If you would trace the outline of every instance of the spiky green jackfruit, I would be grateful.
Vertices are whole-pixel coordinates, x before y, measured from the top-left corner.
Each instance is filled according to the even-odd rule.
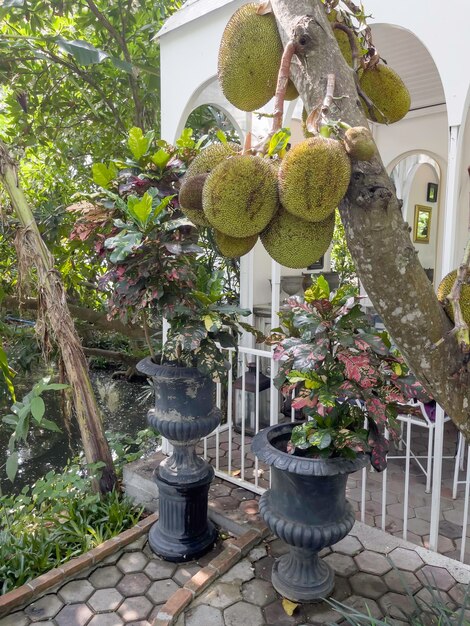
[[[348,129],[345,133],[343,142],[347,153],[353,159],[363,161],[370,161],[376,153],[376,146],[371,133],[369,129],[365,127],[354,127]]]
[[[257,156],[241,155],[224,160],[209,174],[203,189],[203,209],[206,217],[214,228],[231,237],[249,237],[262,231],[272,218],[278,207],[277,179],[275,169],[269,161]]]
[[[334,214],[320,222],[310,222],[300,219],[281,208],[274,218],[260,236],[261,241],[270,256],[277,262],[286,267],[298,269],[307,267],[318,260],[327,250],[332,239],[335,221]]]
[[[231,237],[219,231],[215,230],[214,233],[214,238],[218,249],[223,256],[229,258],[238,258],[248,253],[254,246],[258,238],[257,234],[247,237],[240,238],[238,237]]]
[[[353,65],[353,57],[352,53],[351,46],[347,33],[341,30],[336,28],[333,32],[339,46],[341,52],[346,61],[351,68]],[[332,23],[338,21],[338,12],[334,8],[328,15],[328,20]],[[359,54],[361,49],[361,44],[357,36],[353,35],[356,42],[356,46]]]
[[[374,107],[374,114],[378,123],[389,124],[399,121],[409,112],[411,101],[409,92],[399,75],[393,70],[387,66],[380,64],[373,68],[365,69],[360,76],[360,85],[363,91],[373,103]],[[363,107],[366,115],[370,120],[372,118],[370,111],[363,100]]]
[[[237,108],[244,111],[253,111],[262,107],[274,96],[283,49],[282,43],[273,13],[262,15],[257,14],[258,4],[250,3],[242,6],[233,14],[224,31],[219,49],[218,64],[218,75],[222,91],[227,99]]]
[[[182,182],[178,197],[178,201],[181,209],[188,218],[197,226],[208,226],[210,225],[204,214],[202,206],[202,192],[203,186],[207,177],[207,174],[200,174],[187,178],[185,177]]]
[[[279,172],[279,189],[281,203],[287,211],[307,221],[316,222],[322,221],[332,214],[347,191],[351,174],[351,165],[348,156],[342,143],[334,139],[317,136],[299,143],[287,153],[281,164]]]
[[[285,95],[285,99],[286,101],[290,101],[294,100],[299,97],[299,93],[298,93],[297,89],[291,79],[289,79],[287,86]]]
[[[443,278],[438,287],[437,294],[438,300],[444,304],[445,311],[452,321],[454,321],[453,309],[449,302],[446,299],[450,293],[457,276],[457,270],[453,270]],[[462,285],[460,299],[460,305],[463,318],[466,324],[470,326],[470,277],[467,276],[467,282]]]
[[[216,166],[227,157],[236,154],[241,150],[241,146],[233,142],[228,142],[226,143],[215,143],[211,144],[202,150],[193,160],[188,167],[184,177],[183,181],[193,176],[200,174],[207,174]]]

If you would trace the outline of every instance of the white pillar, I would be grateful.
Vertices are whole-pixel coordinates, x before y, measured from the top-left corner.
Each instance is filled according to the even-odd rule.
[[[429,550],[438,551],[439,528],[441,501],[442,461],[443,451],[444,429],[444,410],[437,404],[436,411],[434,441],[434,459],[432,471],[432,491],[431,510],[430,529]]]
[[[446,188],[446,194],[444,208],[443,235],[442,236],[442,253],[440,267],[440,276],[437,277],[439,281],[448,273],[455,268],[455,247],[457,228],[458,205],[462,154],[462,134],[460,131],[460,126],[451,126],[449,133],[448,158]]]
[[[271,329],[278,327],[279,323],[280,291],[280,265],[272,259],[271,262]],[[279,411],[279,392],[274,384],[274,380],[277,374],[278,367],[276,362],[272,359],[271,364],[270,379],[271,377],[270,398],[270,424],[273,425],[278,423]]]
[[[252,250],[248,253],[240,258],[240,304],[241,308],[245,308],[251,310],[251,315],[242,320],[254,326],[253,304],[254,300],[253,290],[254,274],[254,251]],[[250,332],[243,332],[239,342],[243,347],[254,347],[255,341],[254,337]]]

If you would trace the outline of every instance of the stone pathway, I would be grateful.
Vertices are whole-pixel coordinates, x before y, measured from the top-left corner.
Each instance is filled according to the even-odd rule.
[[[196,563],[176,565],[162,561],[151,552],[144,536],[106,559],[99,565],[83,571],[72,580],[50,590],[34,602],[0,620],[0,626],[155,626],[247,626],[294,626],[302,624],[324,625],[341,623],[337,613],[325,602],[297,607],[292,616],[287,615],[282,606],[282,600],[269,582],[274,559],[285,553],[286,547],[280,540],[270,537],[260,542],[259,529],[244,533],[244,540],[220,541],[214,550]],[[357,522],[349,537],[323,552],[324,559],[333,566],[337,575],[333,598],[361,610],[368,610],[376,617],[389,616],[395,626],[405,626],[417,603],[429,601],[429,592],[424,588],[428,583],[439,589],[443,601],[451,608],[462,606],[466,588],[470,583],[470,568]],[[470,596],[469,605],[462,626],[470,626]],[[413,600],[406,595],[404,584],[411,590]]]

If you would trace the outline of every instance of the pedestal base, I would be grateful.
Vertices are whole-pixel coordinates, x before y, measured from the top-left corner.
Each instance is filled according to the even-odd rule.
[[[217,532],[213,524],[207,519],[208,490],[214,474],[213,469],[208,465],[206,477],[194,483],[182,485],[168,482],[160,477],[158,468],[155,474],[155,480],[158,486],[160,496],[159,505],[159,519],[152,527],[149,533],[149,545],[154,553],[166,560],[174,562],[183,562],[197,559],[211,549],[215,542],[217,536]]]
[[[299,548],[289,546],[289,553],[285,554],[274,564],[272,572],[272,583],[277,592],[284,597],[295,602],[311,602],[320,601],[330,595],[334,587],[335,574],[331,567],[319,558],[318,553]]]

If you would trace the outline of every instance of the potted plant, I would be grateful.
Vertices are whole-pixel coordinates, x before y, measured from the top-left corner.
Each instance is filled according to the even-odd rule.
[[[155,394],[155,408],[149,411],[149,423],[173,444],[173,453],[156,468],[155,479],[159,488],[160,500],[159,519],[149,532],[149,542],[154,552],[168,560],[177,561],[190,560],[198,557],[211,547],[215,538],[215,529],[207,519],[208,490],[214,474],[214,468],[196,454],[196,443],[220,424],[221,412],[214,405],[214,382],[226,380],[228,373],[228,365],[223,348],[236,349],[241,328],[251,328],[239,321],[239,317],[250,313],[224,301],[223,283],[220,271],[210,274],[201,266],[198,273],[196,287],[187,295],[185,304],[177,305],[167,312],[168,335],[158,362],[149,357],[138,363],[138,369],[152,378]]]
[[[272,584],[281,595],[295,601],[310,602],[327,596],[334,587],[334,571],[317,556],[320,550],[341,540],[353,526],[355,520],[354,511],[344,496],[348,474],[358,470],[370,462],[380,472],[386,465],[387,442],[384,430],[395,433],[397,404],[405,402],[404,390],[417,389],[418,385],[410,375],[403,361],[392,349],[386,333],[377,333],[359,306],[355,288],[347,285],[332,294],[325,279],[321,276],[305,293],[303,299],[295,297],[289,299],[280,315],[282,326],[271,333],[271,342],[275,347],[274,358],[281,362],[276,384],[284,394],[295,395],[292,405],[294,409],[301,409],[307,420],[302,424],[280,424],[261,431],[253,438],[252,449],[258,458],[271,466],[271,487],[260,499],[260,512],[271,530],[289,545],[289,552],[273,565]]]
[[[220,412],[214,405],[214,382],[228,376],[223,348],[236,348],[238,335],[242,326],[238,318],[249,313],[238,308],[224,296],[222,272],[206,270],[200,262],[203,250],[197,245],[198,234],[191,222],[180,213],[177,196],[181,177],[200,146],[192,137],[192,130],[186,129],[174,147],[154,139],[152,132],[144,135],[141,129],[132,128],[127,142],[133,158],[93,165],[93,178],[100,190],[70,208],[79,214],[71,238],[92,243],[91,249],[102,258],[105,269],[99,283],[108,296],[108,314],[142,325],[150,355],[136,366],[152,379],[155,392],[155,408],[149,412],[149,423],[173,444],[173,454],[156,469],[155,477],[160,493],[159,520],[150,531],[149,542],[154,551],[168,560],[181,561],[197,558],[213,545],[216,530],[207,519],[207,495],[214,472],[208,464],[196,455],[195,448],[200,438],[210,433],[220,423]],[[162,332],[162,319],[168,323],[166,342],[155,342],[155,335]]]

